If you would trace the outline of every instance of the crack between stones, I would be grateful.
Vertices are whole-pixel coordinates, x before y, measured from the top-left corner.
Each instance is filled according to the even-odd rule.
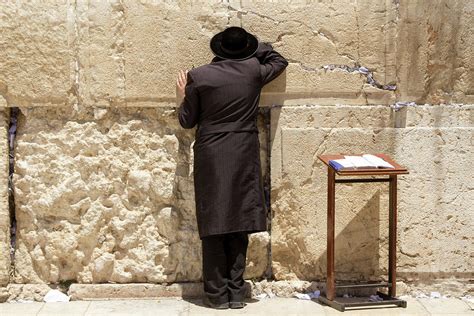
[[[382,84],[375,80],[374,76],[372,71],[365,67],[357,64],[353,67],[345,65],[328,64],[330,65],[321,66],[327,71],[331,71],[340,70],[344,71],[348,73],[359,73],[367,77],[367,84],[368,84],[378,89],[382,90],[395,91],[397,88],[396,84]]]
[[[266,157],[266,171],[267,177],[264,178],[264,193],[266,201],[266,205],[268,212],[268,224],[267,229],[269,237],[269,242],[267,246],[267,266],[263,277],[269,281],[272,277],[273,273],[272,266],[272,261],[271,242],[272,238],[271,231],[272,220],[271,195],[271,137],[270,133],[271,131],[271,108],[263,108],[262,110],[266,131],[266,150],[267,148]]]
[[[19,109],[18,107],[11,107],[10,110],[9,120],[8,139],[8,145],[9,143],[8,151],[9,159],[8,163],[9,167],[8,186],[8,204],[10,220],[10,277],[14,277],[15,271],[15,261],[16,239],[17,235],[16,233],[17,229],[16,212],[14,194],[14,188],[13,179],[15,160],[15,145],[14,147],[17,128],[17,124]]]
[[[357,0],[356,1],[354,7],[354,15],[356,20],[357,36],[357,59],[360,60],[360,29],[359,18],[357,8],[358,8],[358,4]]]
[[[394,91],[398,88],[396,84],[382,84],[375,80],[374,77],[373,72],[366,67],[355,64],[355,66],[342,65],[332,64],[322,66],[318,68],[318,67],[309,66],[299,61],[292,59],[288,59],[289,62],[297,64],[304,70],[310,72],[319,72],[323,69],[325,71],[337,71],[339,70],[348,73],[358,73],[364,75],[367,79],[366,83],[376,88],[381,90]]]
[[[74,44],[74,81],[71,87],[67,92],[74,97],[75,101],[73,105],[73,109],[77,112],[81,112],[81,106],[83,103],[79,91],[80,66],[79,57],[79,47],[78,43],[80,36],[79,27],[78,22],[79,24],[79,15],[77,5],[77,0],[73,3],[74,9],[74,33],[75,37]]]
[[[113,10],[116,16],[116,22],[113,26],[114,37],[118,39],[113,43],[112,47],[114,51],[114,55],[118,57],[117,66],[118,84],[121,89],[119,90],[123,92],[123,95],[120,97],[114,98],[110,100],[111,105],[117,106],[118,105],[125,105],[122,103],[126,103],[126,82],[125,63],[126,63],[124,54],[125,50],[125,41],[124,43],[125,28],[126,12],[124,2],[123,0],[119,0],[116,4],[112,5]]]

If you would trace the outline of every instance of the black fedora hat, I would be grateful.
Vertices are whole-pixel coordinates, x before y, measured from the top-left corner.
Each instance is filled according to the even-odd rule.
[[[258,41],[256,37],[240,27],[233,26],[228,28],[212,37],[210,43],[210,47],[215,56],[223,59],[244,60],[254,55],[258,47]]]

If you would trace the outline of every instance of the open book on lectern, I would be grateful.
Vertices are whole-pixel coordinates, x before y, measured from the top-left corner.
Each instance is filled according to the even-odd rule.
[[[352,169],[383,168],[383,169],[390,168],[395,168],[395,167],[383,159],[374,155],[369,154],[365,154],[361,156],[346,156],[342,159],[329,160],[329,165],[333,167],[336,171],[348,169]]]

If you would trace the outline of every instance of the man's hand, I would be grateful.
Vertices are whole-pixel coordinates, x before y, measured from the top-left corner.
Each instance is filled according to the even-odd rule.
[[[176,80],[177,93],[178,99],[181,100],[185,97],[185,89],[187,81],[187,75],[188,71],[186,70],[180,70],[179,74],[178,72],[177,82]]]

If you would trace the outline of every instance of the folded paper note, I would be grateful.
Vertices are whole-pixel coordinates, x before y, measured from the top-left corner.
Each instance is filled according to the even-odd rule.
[[[395,168],[395,167],[383,159],[374,155],[366,154],[360,156],[346,156],[342,159],[329,160],[329,165],[333,167],[337,171],[346,169],[350,169],[385,168]]]

